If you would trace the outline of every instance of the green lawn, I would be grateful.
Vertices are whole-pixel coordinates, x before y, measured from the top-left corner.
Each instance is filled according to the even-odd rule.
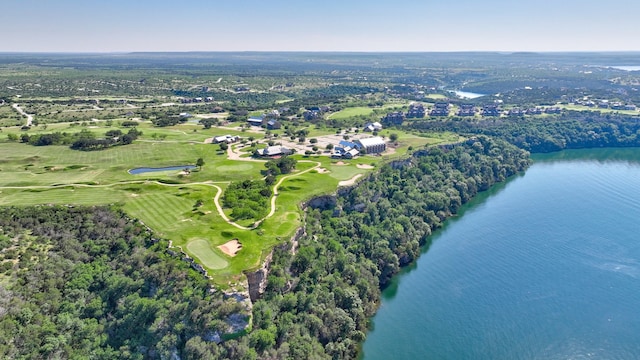
[[[281,185],[275,202],[276,210],[273,216],[264,220],[257,228],[248,230],[238,228],[229,223],[218,213],[213,200],[218,191],[214,184],[224,190],[230,181],[262,178],[263,162],[244,162],[228,160],[217,145],[201,143],[204,138],[232,132],[224,129],[185,131],[195,126],[182,126],[158,129],[146,125],[141,127],[145,135],[133,144],[100,151],[85,152],[72,150],[65,146],[37,147],[20,143],[0,142],[0,205],[64,204],[117,204],[133,217],[139,219],[161,236],[171,240],[174,246],[179,246],[206,268],[217,284],[224,285],[241,280],[245,271],[258,268],[274,246],[287,241],[301,224],[303,213],[299,205],[317,195],[335,192],[339,181],[351,179],[358,174],[366,174],[374,170],[359,168],[358,164],[379,166],[382,162],[405,153],[410,145],[416,148],[429,144],[452,142],[459,138],[452,134],[421,136],[395,131],[399,138],[397,146],[389,156],[365,156],[339,164],[326,156],[296,157],[299,161],[296,170],[287,176]],[[141,166],[154,167],[193,164],[201,156],[205,162],[204,168],[184,177],[176,171],[170,171],[131,175],[126,170]],[[236,238],[244,245],[234,258],[223,255],[216,247]],[[166,140],[149,140],[149,133],[167,134]],[[71,128],[63,123],[49,126],[76,132],[80,127]],[[319,163],[326,172],[313,169]],[[107,131],[108,127],[99,127],[94,131]],[[247,226],[253,224],[254,219],[241,224]]]
[[[357,116],[364,115],[366,116],[372,114],[375,108],[365,107],[350,107],[331,114],[328,117],[332,119],[346,119]]]
[[[187,244],[187,249],[190,253],[194,254],[200,262],[202,264],[206,267],[212,269],[222,269],[228,266],[228,262],[220,255],[212,249],[210,242],[204,239],[194,239]]]

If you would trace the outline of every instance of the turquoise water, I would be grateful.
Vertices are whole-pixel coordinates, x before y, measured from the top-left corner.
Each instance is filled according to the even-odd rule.
[[[175,171],[187,169],[193,169],[197,167],[193,165],[183,165],[181,166],[173,166],[156,168],[144,167],[137,168],[131,169],[128,172],[133,175],[138,174],[150,172],[167,171]]]
[[[466,206],[462,214],[451,221],[435,235],[432,246],[383,293],[383,301],[363,348],[365,360],[384,359],[639,359],[640,352],[640,149],[568,151],[537,158],[533,166],[524,174],[485,193]]]

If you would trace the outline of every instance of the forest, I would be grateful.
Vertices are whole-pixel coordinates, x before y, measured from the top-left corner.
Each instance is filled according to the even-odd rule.
[[[380,291],[401,268],[416,259],[422,246],[428,245],[428,236],[478,192],[525,169],[529,164],[528,153],[502,141],[480,136],[461,145],[417,151],[410,159],[389,164],[340,196],[335,207],[307,209],[307,232],[295,257],[283,246],[275,250],[266,292],[253,306],[253,330],[247,335],[217,343],[228,327],[228,319],[242,309],[241,304],[210,288],[207,280],[169,252],[165,240],[155,238],[148,229],[116,208],[55,206],[5,207],[0,214],[2,275],[0,306],[0,338],[14,340],[0,345],[0,356],[6,358],[51,358],[142,359],[168,358],[176,354],[182,359],[331,358],[338,359],[355,358],[379,299]]]
[[[254,330],[250,336],[250,342],[262,358],[323,358],[344,359],[357,358],[360,341],[364,339],[368,326],[368,319],[376,312],[380,291],[403,266],[409,264],[419,256],[421,246],[428,246],[430,233],[480,191],[525,169],[529,164],[528,153],[502,141],[480,136],[474,140],[444,149],[436,148],[416,152],[411,159],[386,165],[378,172],[372,174],[358,186],[338,197],[336,207],[307,209],[307,235],[301,240],[299,252],[292,258],[287,250],[276,250],[269,277],[267,292],[254,306]]]
[[[640,146],[640,123],[637,117],[611,114],[604,115],[596,112],[582,112],[572,111],[557,117],[535,118],[524,118],[516,120],[506,119],[497,119],[489,121],[476,122],[456,121],[423,121],[415,122],[409,125],[413,129],[424,131],[451,131],[464,134],[483,134],[501,138],[523,149],[536,153],[544,153],[570,149],[604,147],[635,147]]]
[[[220,291],[212,291],[207,280],[181,260],[167,253],[167,242],[154,238],[152,233],[137,221],[127,218],[121,210],[104,207],[37,206],[33,207],[4,207],[0,213],[0,256],[3,272],[0,279],[0,359],[167,359],[177,355],[185,359],[225,358],[230,354],[215,342],[227,329],[226,319],[240,310],[240,304],[232,299],[225,299]],[[233,350],[234,340],[225,345]]]

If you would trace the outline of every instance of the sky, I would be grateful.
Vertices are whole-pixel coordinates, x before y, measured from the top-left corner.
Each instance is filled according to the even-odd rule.
[[[371,0],[178,0],[1,0],[0,6],[0,52],[85,52],[192,51],[435,51],[640,51],[640,0],[625,0],[592,1],[588,0]]]

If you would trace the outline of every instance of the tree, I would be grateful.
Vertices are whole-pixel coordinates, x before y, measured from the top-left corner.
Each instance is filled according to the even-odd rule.
[[[326,150],[332,150],[334,147],[334,145],[330,143],[326,145]]]
[[[229,146],[226,142],[221,142],[219,146],[220,146],[220,150],[225,151],[227,150]]]
[[[391,133],[389,136],[390,141],[392,142],[396,142],[398,139],[398,134],[396,133]]]
[[[203,159],[204,158],[198,158],[196,162],[196,166],[201,170],[201,169],[205,163]]]

